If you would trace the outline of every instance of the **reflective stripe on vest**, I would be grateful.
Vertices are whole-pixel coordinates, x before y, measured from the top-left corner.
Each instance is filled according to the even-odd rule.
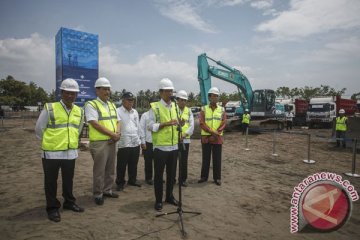
[[[346,131],[347,129],[346,123],[347,117],[337,117],[336,120],[336,131]]]
[[[83,118],[83,110],[79,107],[75,105],[68,114],[60,102],[50,103],[44,104],[48,114],[48,122],[47,127],[44,132],[42,140],[42,149],[46,151],[61,151],[71,149],[77,149],[79,140],[79,129],[81,122]]]
[[[222,120],[222,118],[224,111],[223,107],[217,106],[213,111],[208,104],[203,108],[205,118],[205,122],[208,127],[215,131],[220,127]],[[201,129],[201,135],[211,135],[211,134]],[[221,132],[221,135],[223,135],[223,132]]]
[[[152,137],[153,145],[156,146],[172,146],[178,144],[178,135],[177,126],[166,126],[161,129],[160,128],[158,132],[152,132]],[[176,111],[175,106],[172,102],[171,105],[171,110],[170,110],[164,106],[161,102],[153,102],[155,103],[151,103],[151,107],[154,113],[156,123],[162,123],[167,122],[174,119],[177,119],[177,115]]]
[[[98,99],[90,101],[86,103],[89,104],[97,111],[98,115],[98,123],[106,128],[111,131],[115,133],[117,129],[117,116],[116,107],[112,102],[108,101],[107,100],[107,105],[109,109],[109,112]],[[100,132],[96,129],[90,124],[89,125],[89,137],[90,141],[94,141],[109,140],[111,137]]]
[[[190,121],[189,123],[190,116],[190,112],[189,108],[185,106],[182,113],[181,112],[180,119],[184,121],[184,124],[181,129],[182,131],[182,135],[185,136],[187,131],[190,127]],[[190,139],[190,136],[186,136],[187,139]]]
[[[242,120],[242,124],[243,123],[249,124],[250,122],[250,114],[243,114]]]

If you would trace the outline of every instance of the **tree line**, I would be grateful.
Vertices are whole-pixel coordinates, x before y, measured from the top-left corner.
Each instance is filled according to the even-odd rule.
[[[17,106],[36,106],[40,103],[51,102],[56,101],[55,91],[53,90],[49,93],[32,81],[28,84],[22,81],[15,79],[10,75],[3,79],[0,80],[0,105]],[[283,86],[276,89],[276,96],[283,98],[299,98],[308,100],[313,97],[318,96],[328,96],[343,95],[347,89],[343,87],[340,91],[327,85],[322,85],[319,87],[310,87],[306,86],[301,88],[291,88]],[[149,106],[150,99],[159,99],[159,95],[158,91],[152,91],[148,89],[139,91],[135,94],[136,98],[136,108],[141,109],[147,109]],[[223,92],[219,97],[219,101],[223,102],[232,101],[238,101],[242,98],[240,92],[227,93]],[[189,100],[189,106],[200,106],[201,102],[200,93],[189,92],[188,94]],[[120,91],[114,91],[111,95],[111,100],[115,102],[120,102],[123,94],[128,90],[123,89]],[[352,94],[351,98],[355,99],[360,97],[360,92]]]

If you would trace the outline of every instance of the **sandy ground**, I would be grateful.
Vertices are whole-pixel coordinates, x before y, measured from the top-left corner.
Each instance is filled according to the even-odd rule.
[[[239,132],[226,133],[223,149],[222,174],[222,186],[216,186],[212,181],[212,171],[208,183],[198,184],[201,165],[201,146],[199,140],[194,139],[191,145],[189,160],[189,186],[183,189],[183,211],[201,211],[201,215],[184,214],[183,221],[188,239],[360,239],[360,201],[354,202],[351,219],[339,230],[329,233],[303,233],[291,234],[289,230],[290,202],[294,186],[311,174],[322,171],[327,171],[339,174],[351,171],[352,150],[335,150],[327,140],[319,138],[312,138],[311,147],[311,159],[316,160],[316,164],[309,165],[302,162],[307,156],[307,137],[300,135],[280,134],[277,138],[276,152],[280,157],[272,157],[272,135],[268,133],[249,136],[249,151],[244,151],[245,139]],[[92,161],[89,151],[80,151],[76,164],[74,184],[74,191],[78,204],[86,208],[85,212],[80,214],[61,210],[62,222],[55,223],[48,220],[45,210],[45,199],[43,187],[43,175],[40,154],[40,145],[35,136],[33,130],[35,119],[21,120],[5,120],[0,127],[0,227],[1,239],[156,239],[181,239],[180,227],[177,214],[169,215],[157,218],[154,208],[154,188],[144,184],[143,157],[139,160],[138,179],[144,185],[140,188],[127,186],[118,199],[106,199],[104,206],[95,206],[92,197]],[[343,176],[360,191],[360,179]],[[329,130],[304,130],[316,135],[329,136]],[[176,211],[176,207],[164,203],[163,212]],[[61,182],[59,177],[59,187],[58,196],[61,201]],[[178,185],[173,191],[178,199]]]

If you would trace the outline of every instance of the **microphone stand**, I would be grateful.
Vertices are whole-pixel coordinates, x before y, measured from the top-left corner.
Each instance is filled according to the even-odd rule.
[[[183,238],[185,238],[187,233],[185,232],[183,220],[183,215],[184,213],[188,213],[196,215],[200,215],[201,213],[202,212],[184,211],[183,212],[182,205],[182,184],[179,180],[179,199],[177,209],[176,211],[166,213],[162,213],[155,216],[157,217],[174,214],[178,213],[177,214],[179,215],[178,218],[180,222],[180,230],[182,234]],[[181,181],[182,177],[182,170],[181,172],[182,165],[181,160],[182,152],[186,150],[185,145],[182,140],[181,135],[182,137],[182,129],[181,124],[179,124],[177,128],[178,133],[179,155],[178,153],[179,163],[179,171],[178,169],[179,174],[179,178]],[[174,98],[170,99],[174,102],[178,121],[180,123],[180,115],[178,111],[178,106],[176,101]]]

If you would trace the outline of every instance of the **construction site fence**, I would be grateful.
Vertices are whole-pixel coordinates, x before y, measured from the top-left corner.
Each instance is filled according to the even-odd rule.
[[[272,156],[277,157],[278,155],[276,152],[276,135],[281,134],[300,135],[307,136],[307,159],[304,159],[303,162],[309,164],[313,164],[317,161],[311,159],[310,155],[311,151],[311,139],[315,139],[315,141],[320,142],[334,142],[338,141],[347,143],[351,143],[352,149],[352,157],[351,172],[343,173],[348,176],[355,177],[360,177],[360,175],[356,173],[356,158],[359,139],[357,138],[342,138],[332,137],[330,138],[327,136],[317,134],[313,134],[301,131],[286,131],[278,129],[257,129],[259,128],[254,129],[248,128],[246,131],[245,146],[245,150],[248,151],[250,150],[248,142],[248,132],[265,133],[272,133]]]

